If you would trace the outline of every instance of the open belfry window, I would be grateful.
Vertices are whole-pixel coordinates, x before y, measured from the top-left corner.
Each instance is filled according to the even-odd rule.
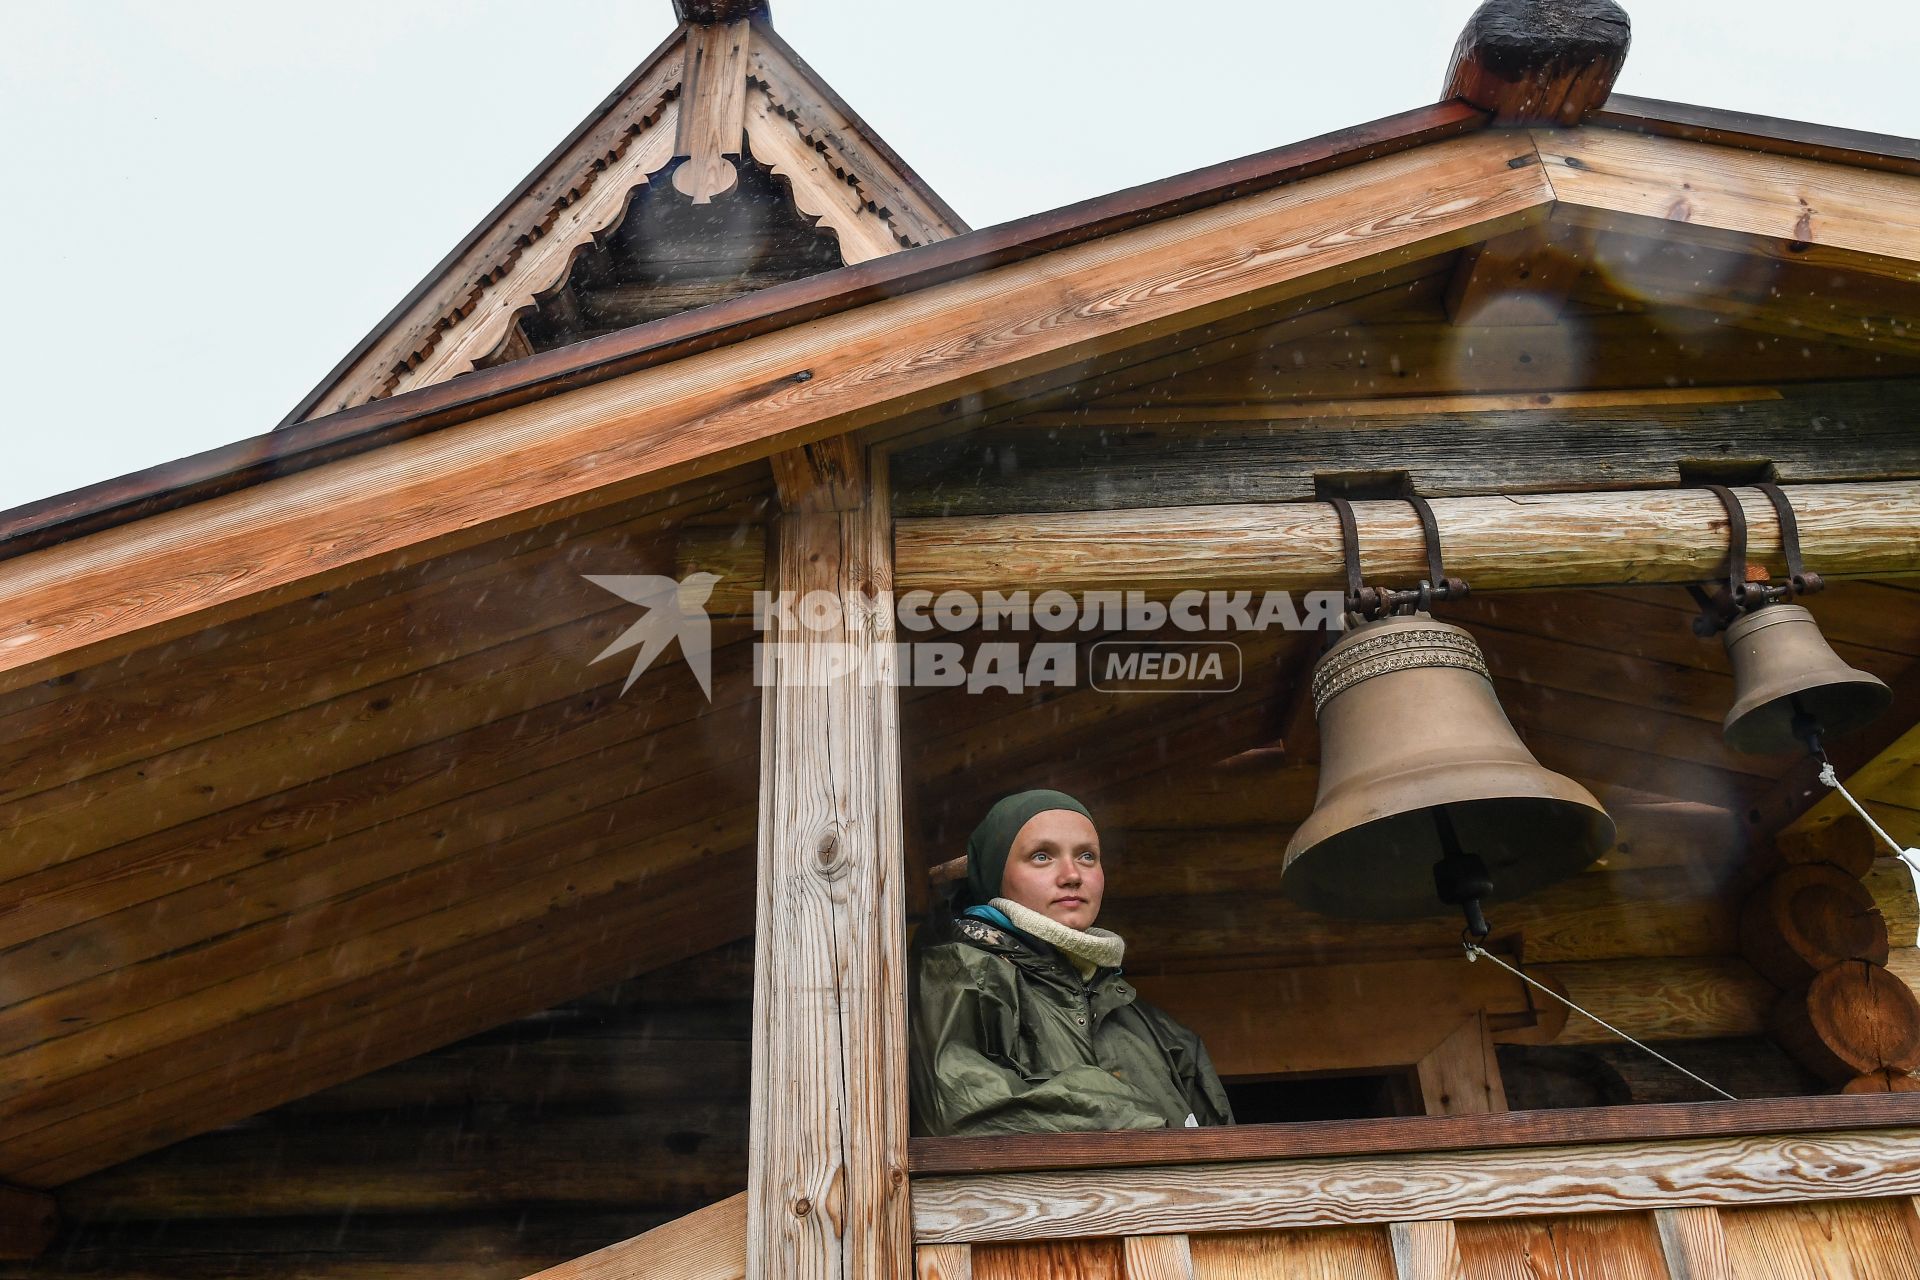
[[[973,232],[779,36],[764,0],[676,0],[671,36],[268,435],[0,516],[0,1251],[0,1275],[900,1277],[1783,1277],[1920,1275],[1920,289],[1920,144],[1613,94],[1628,23],[1612,0],[1487,0],[1467,23],[1437,104]]]

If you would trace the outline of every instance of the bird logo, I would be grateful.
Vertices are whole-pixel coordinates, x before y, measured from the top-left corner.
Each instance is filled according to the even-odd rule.
[[[582,575],[590,582],[647,611],[591,661],[595,663],[631,648],[639,647],[621,694],[625,694],[672,639],[678,638],[682,653],[707,698],[711,702],[711,630],[705,606],[720,576],[701,570],[680,580],[658,575]]]

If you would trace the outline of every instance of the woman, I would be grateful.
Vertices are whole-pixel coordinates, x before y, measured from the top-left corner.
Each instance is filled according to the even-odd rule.
[[[1120,936],[1094,927],[1105,886],[1097,832],[1086,807],[1058,791],[1029,791],[1003,799],[992,808],[967,843],[967,876],[951,903],[958,914],[923,931],[914,986],[911,1075],[915,1131],[932,1135],[1159,1128],[1233,1123],[1229,1103],[1198,1036],[1137,997],[1119,971],[1125,947]]]

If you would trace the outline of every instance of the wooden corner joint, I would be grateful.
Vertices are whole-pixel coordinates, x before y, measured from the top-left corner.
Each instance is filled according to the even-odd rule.
[[[1461,99],[1493,114],[1495,125],[1575,125],[1606,100],[1625,60],[1630,42],[1630,22],[1624,10],[1612,0],[1486,0],[1468,21],[1453,51],[1444,97]]]

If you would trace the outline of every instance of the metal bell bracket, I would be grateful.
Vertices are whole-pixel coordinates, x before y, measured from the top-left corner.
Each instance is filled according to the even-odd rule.
[[[1783,489],[1769,481],[1753,485],[1765,495],[1776,512],[1789,580],[1780,584],[1747,581],[1748,528],[1742,504],[1727,486],[1715,484],[1702,486],[1719,498],[1728,515],[1730,544],[1726,585],[1710,595],[1696,585],[1687,588],[1702,610],[1693,625],[1696,633],[1705,639],[1725,630],[1735,618],[1770,604],[1790,602],[1798,596],[1815,594],[1824,589],[1823,578],[1804,569],[1795,514]]]
[[[1470,593],[1466,581],[1444,575],[1440,535],[1430,504],[1417,494],[1408,494],[1405,500],[1413,507],[1421,525],[1429,572],[1416,589],[1397,591],[1364,585],[1361,572],[1357,528],[1351,502],[1342,496],[1325,499],[1333,508],[1341,527],[1346,579],[1345,613],[1349,626],[1391,615],[1430,611],[1433,600],[1460,600]]]

